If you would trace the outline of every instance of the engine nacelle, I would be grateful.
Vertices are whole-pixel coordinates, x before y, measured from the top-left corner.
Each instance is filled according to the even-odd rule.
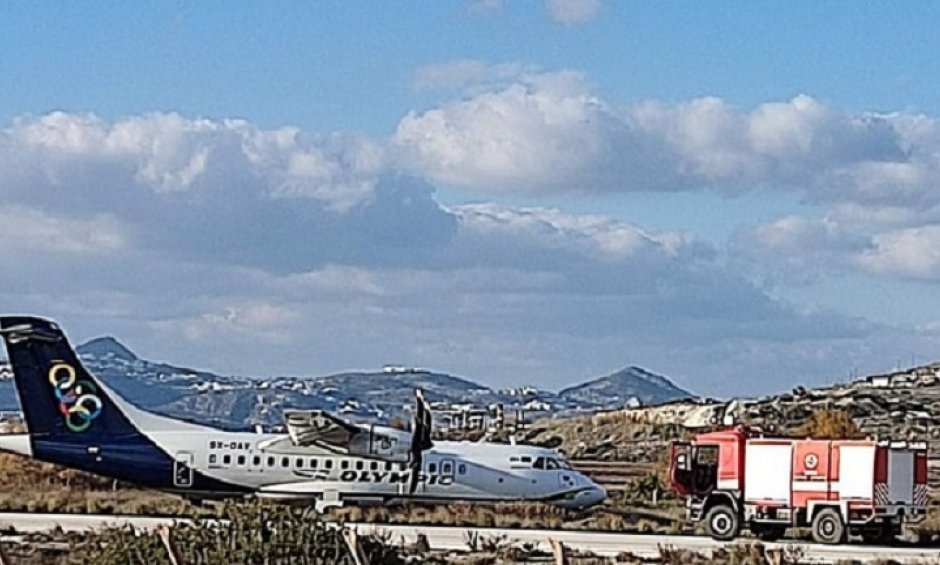
[[[385,426],[372,426],[361,426],[363,431],[354,435],[351,439],[348,446],[347,454],[398,462],[408,462],[411,456],[410,449],[412,434],[408,432]]]

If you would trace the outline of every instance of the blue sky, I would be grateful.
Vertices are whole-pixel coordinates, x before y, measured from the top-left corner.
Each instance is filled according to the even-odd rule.
[[[0,306],[7,311],[32,311],[59,318],[76,339],[114,332],[144,355],[234,373],[312,374],[395,362],[440,368],[496,386],[527,384],[555,388],[633,363],[670,376],[689,389],[715,395],[755,394],[940,358],[940,317],[933,308],[940,280],[940,113],[935,4],[695,2],[521,1],[457,2],[183,3],[5,3],[0,8],[0,235],[7,280],[0,285]]]

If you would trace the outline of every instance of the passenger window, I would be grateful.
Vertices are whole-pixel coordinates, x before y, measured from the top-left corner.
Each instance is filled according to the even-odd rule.
[[[530,463],[532,462],[532,458],[528,456],[525,456],[521,457],[521,462],[526,463]]]
[[[370,463],[370,470],[374,471],[378,470],[378,462],[374,461]]]
[[[463,475],[467,474],[466,473],[466,465],[464,464],[459,464],[458,467],[458,474]]]
[[[360,460],[357,460],[356,463],[356,469],[359,470],[363,470],[364,466],[364,462]]]
[[[535,461],[533,466],[535,469],[539,469],[544,470],[545,468],[545,459],[542,457],[538,457]]]
[[[252,462],[253,466],[258,467],[262,466],[261,465],[261,457],[257,455],[255,457],[254,455]]]
[[[328,459],[324,461],[324,465],[326,469],[332,469],[333,465],[333,461],[332,459]]]
[[[281,465],[283,468],[287,468],[290,466],[290,462],[289,457],[282,457],[281,461]]]
[[[435,474],[437,468],[435,463],[429,463],[428,468],[428,473],[431,474]]]
[[[304,461],[302,458],[298,457],[299,458],[296,458],[295,464],[297,468],[303,468],[304,466]]]
[[[342,470],[347,470],[349,467],[349,461],[345,459],[343,461],[342,459],[340,466]]]
[[[223,465],[228,466],[231,464],[231,455],[227,454],[225,456],[224,454],[222,461],[223,461]]]
[[[310,459],[309,464],[311,468],[316,469],[318,466],[318,460],[316,459]]]
[[[391,471],[393,466],[392,463],[387,461],[386,463],[385,461],[385,470],[387,471]]]
[[[240,466],[244,466],[246,463],[246,456],[242,455],[239,455],[237,459],[237,465]]]
[[[446,462],[442,464],[442,474],[447,475],[448,475],[452,474],[453,470],[452,464],[450,462]]]
[[[213,465],[217,463],[217,455],[213,453],[209,455],[209,459],[208,460],[210,465]]]
[[[269,456],[267,459],[267,466],[270,467],[274,467],[275,463],[275,459],[273,456]]]

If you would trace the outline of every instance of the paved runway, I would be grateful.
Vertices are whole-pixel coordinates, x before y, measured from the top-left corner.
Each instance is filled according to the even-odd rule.
[[[726,545],[706,537],[671,535],[645,535],[563,530],[539,530],[427,526],[355,523],[348,525],[363,533],[379,530],[390,533],[396,541],[403,538],[407,542],[413,542],[419,532],[426,535],[431,548],[445,550],[467,550],[467,532],[476,531],[483,537],[503,536],[518,542],[535,542],[548,551],[547,538],[552,537],[574,549],[589,550],[600,556],[614,556],[622,552],[629,552],[641,557],[656,557],[661,545],[707,553]],[[99,528],[109,525],[122,525],[131,524],[138,528],[151,529],[161,525],[171,525],[178,519],[158,517],[62,514],[0,513],[0,528],[4,531],[29,532],[44,531],[58,526],[67,531],[80,531]],[[803,549],[806,560],[821,563],[833,563],[840,560],[873,560],[881,558],[912,563],[940,559],[940,548],[932,549],[899,546],[895,547],[852,544],[829,546],[799,542],[783,542],[766,545],[773,548],[782,548],[788,545],[796,545]]]

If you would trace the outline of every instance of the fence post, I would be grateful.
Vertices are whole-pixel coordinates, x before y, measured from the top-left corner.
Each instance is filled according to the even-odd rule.
[[[342,531],[343,537],[350,551],[353,560],[356,565],[370,565],[369,560],[364,551],[359,540],[358,533],[355,529],[347,528]]]
[[[555,559],[555,565],[568,565],[568,562],[566,554],[566,549],[564,545],[556,539],[549,537],[548,542]]]
[[[169,556],[169,559],[172,565],[184,565],[184,561],[178,547],[173,539],[171,530],[166,525],[162,525],[157,528],[158,536],[166,549]]]
[[[6,548],[3,543],[0,543],[0,565],[13,565],[13,561],[12,559],[6,550]]]

